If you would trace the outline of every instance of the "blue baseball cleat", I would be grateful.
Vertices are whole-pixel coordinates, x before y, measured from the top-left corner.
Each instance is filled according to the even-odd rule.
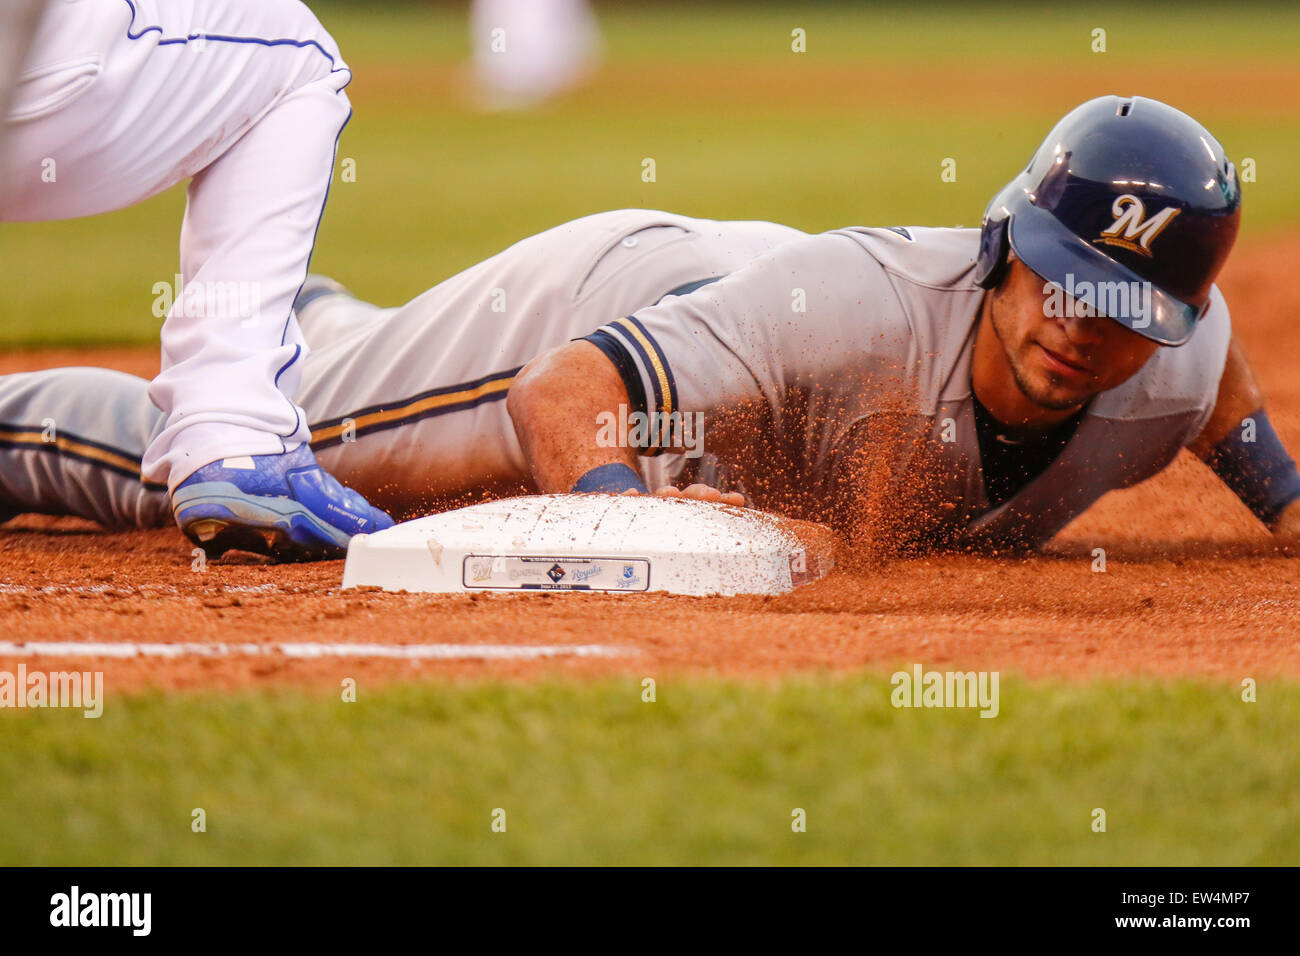
[[[393,525],[391,517],[370,505],[359,493],[342,485],[322,469],[306,443],[286,453],[223,459],[203,466],[178,486],[172,496],[173,512],[181,530],[213,559],[233,548],[263,554],[282,561],[315,560],[342,557],[352,535],[382,530]]]

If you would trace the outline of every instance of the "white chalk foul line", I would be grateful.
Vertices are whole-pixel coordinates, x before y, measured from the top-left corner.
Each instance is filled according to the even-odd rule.
[[[107,584],[85,585],[26,585],[0,581],[0,594],[20,596],[42,596],[66,594],[85,595],[105,594],[118,597],[140,596],[148,597],[186,595],[199,597],[208,596],[172,585],[123,585]],[[273,584],[253,585],[228,585],[222,585],[219,593],[258,594],[277,594],[290,595],[304,592],[311,589]],[[318,588],[312,593],[321,593]]]
[[[271,643],[267,644],[92,642],[0,642],[0,657],[22,657],[53,656],[58,657],[153,658],[271,656],[302,659],[334,657],[415,660],[511,660],[559,657],[596,657],[619,656],[637,652],[631,649],[600,645],[468,645],[446,644],[409,645],[300,643]]]

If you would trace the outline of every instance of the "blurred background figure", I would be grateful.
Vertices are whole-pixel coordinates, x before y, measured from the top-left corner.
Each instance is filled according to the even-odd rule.
[[[486,109],[527,109],[562,94],[578,85],[592,70],[599,56],[600,32],[587,0],[473,0],[470,21],[473,46],[473,62],[479,105]]]

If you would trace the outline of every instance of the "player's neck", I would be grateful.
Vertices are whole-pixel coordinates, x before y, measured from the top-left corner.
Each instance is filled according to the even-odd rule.
[[[1079,408],[1057,409],[1047,408],[1034,402],[1022,391],[1017,383],[1004,347],[996,332],[991,313],[993,294],[986,294],[982,303],[972,358],[971,383],[976,397],[994,419],[1006,426],[1027,431],[1050,428],[1076,415]]]

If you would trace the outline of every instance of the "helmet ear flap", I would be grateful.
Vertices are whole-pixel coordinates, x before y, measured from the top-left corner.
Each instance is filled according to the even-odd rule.
[[[977,284],[986,289],[995,287],[999,283],[1006,272],[1009,249],[1009,238],[1008,234],[1009,216],[994,220],[986,219],[983,225],[974,278]]]

